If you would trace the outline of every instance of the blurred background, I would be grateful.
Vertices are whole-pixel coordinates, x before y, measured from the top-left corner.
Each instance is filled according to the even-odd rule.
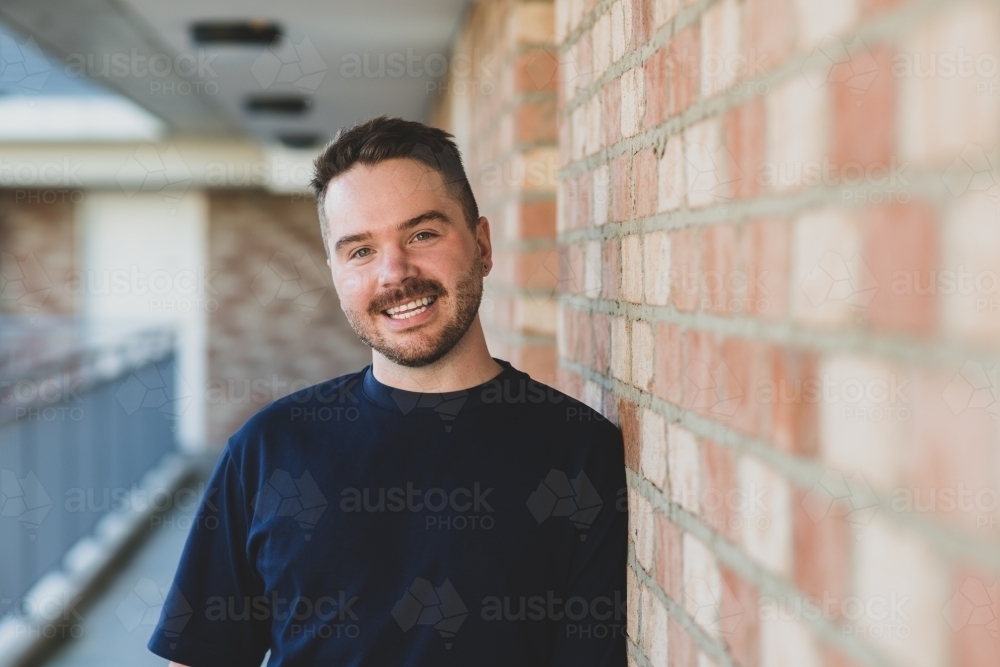
[[[137,0],[0,0],[0,665],[163,665],[146,648],[209,471],[229,435],[260,407],[297,389],[359,369],[372,357],[344,320],[328,271],[309,182],[317,152],[339,129],[381,114],[426,122],[454,133],[480,208],[491,224],[495,258],[480,312],[492,354],[602,411],[625,435],[631,533],[627,621],[630,664],[679,667],[986,667],[1000,664],[1000,337],[1000,5],[990,0],[471,0],[198,3]]]

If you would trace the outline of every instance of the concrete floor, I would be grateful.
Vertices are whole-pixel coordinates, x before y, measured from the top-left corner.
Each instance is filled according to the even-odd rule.
[[[147,650],[146,645],[159,617],[159,608],[150,608],[143,614],[134,604],[137,600],[132,591],[138,586],[150,587],[150,580],[164,593],[173,578],[189,529],[194,508],[187,511],[175,510],[163,516],[161,522],[152,528],[148,538],[122,567],[121,572],[95,600],[81,613],[85,620],[72,633],[76,638],[68,640],[42,663],[41,667],[164,667],[168,662]]]

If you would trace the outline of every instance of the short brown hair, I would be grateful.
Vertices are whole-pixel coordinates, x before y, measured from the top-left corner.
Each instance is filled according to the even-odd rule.
[[[440,173],[448,194],[460,204],[469,229],[475,234],[479,217],[479,211],[453,135],[443,130],[417,122],[382,115],[349,128],[343,127],[314,162],[315,175],[310,184],[315,191],[323,241],[330,258],[330,250],[324,208],[326,189],[333,178],[345,172],[358,163],[371,166],[390,159],[407,158],[419,161]]]

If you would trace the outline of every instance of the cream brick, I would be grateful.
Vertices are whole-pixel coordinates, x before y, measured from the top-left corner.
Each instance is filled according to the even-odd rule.
[[[608,220],[608,211],[610,195],[610,173],[609,166],[605,164],[598,167],[593,172],[592,183],[594,224],[598,226],[605,224]]]
[[[602,146],[602,109],[600,96],[593,96],[586,104],[586,139],[584,152],[587,156],[600,150]]]
[[[635,548],[636,561],[649,573],[653,573],[654,555],[654,528],[653,511],[650,502],[633,488],[628,488],[629,527],[631,538]]]
[[[642,587],[639,582],[635,572],[631,566],[626,568],[627,601],[626,599],[627,622],[627,633],[634,641],[638,642],[641,635],[639,623],[642,594]]]
[[[541,2],[526,2],[515,5],[512,15],[513,29],[519,43],[549,44],[554,40],[554,9],[552,4]]]
[[[741,492],[740,519],[744,549],[751,557],[773,573],[786,576],[790,571],[791,552],[791,527],[792,523],[791,492],[788,481],[775,471],[754,458],[745,455],[739,462],[737,471],[738,483]]]
[[[683,568],[684,608],[700,627],[712,636],[719,637],[720,604],[722,591],[722,582],[715,556],[706,545],[689,533],[685,533],[683,539]]]
[[[645,302],[651,305],[668,305],[670,286],[671,253],[670,238],[666,232],[658,231],[646,234],[643,239],[643,255],[644,265],[643,269]]]
[[[710,8],[705,14],[701,23],[701,91],[703,96],[708,97],[726,92],[727,87],[740,80],[746,68],[746,63],[741,51],[741,10],[737,0],[723,0]]]
[[[1000,274],[1000,226],[997,221],[1000,204],[1000,186],[993,185],[994,192],[964,192],[948,206],[943,227],[942,269],[951,271],[967,285],[960,289],[940,290],[939,296],[942,306],[943,326],[949,333],[967,340],[989,344],[995,341],[1000,334],[1000,309],[996,308],[1000,297],[997,281]],[[975,149],[971,149],[973,155],[980,152]]]
[[[585,247],[584,264],[584,296],[591,298],[599,298],[602,287],[602,244],[598,241],[591,241],[586,243]]]
[[[625,12],[627,7],[631,15],[632,3],[628,1],[618,0],[611,6],[611,61],[618,62],[625,53],[626,46],[626,30],[630,27],[625,25]]]
[[[641,235],[637,234],[628,234],[622,240],[621,260],[622,274],[622,298],[633,303],[641,303],[643,290],[642,273],[642,258]]]
[[[877,616],[864,616],[857,622],[862,626],[858,636],[866,636],[879,652],[891,657],[896,663],[916,667],[930,667],[949,663],[948,647],[951,631],[944,617],[949,597],[949,576],[947,570],[922,539],[878,515],[863,530],[859,540],[854,542],[856,570],[853,592],[876,612]],[[891,603],[894,599],[897,603],[895,610]]]
[[[699,513],[700,475],[699,451],[696,437],[688,430],[675,423],[668,425],[668,466],[671,500],[694,514]]]
[[[611,18],[610,14],[603,14],[595,23],[592,29],[592,43],[593,71],[596,75],[605,71],[609,68],[612,62],[611,31]]]
[[[722,140],[720,119],[713,118],[689,127],[684,133],[684,157],[688,204],[692,209],[720,203],[729,199],[730,181],[736,181],[743,176]]]
[[[528,297],[515,299],[514,325],[518,331],[533,335],[556,335],[557,308],[558,304],[555,298],[547,299]]]
[[[613,317],[611,331],[611,370],[614,377],[626,383],[630,381],[630,372],[629,365],[630,359],[628,325],[626,318],[622,317]]]
[[[907,392],[908,379],[902,370],[876,358],[842,354],[823,359],[818,370],[823,387],[820,405],[820,436],[823,462],[850,478],[859,471],[873,490],[887,492],[900,483],[905,435],[903,428],[908,423],[898,416],[912,409]],[[883,418],[875,419],[877,413]]]
[[[587,112],[589,105],[585,104],[581,104],[574,109],[571,115],[572,133],[571,156],[573,160],[579,160],[583,158],[586,152],[588,137],[588,125]]]
[[[652,391],[653,367],[653,354],[654,340],[652,326],[649,322],[641,321],[635,321],[632,325],[632,384],[643,391]]]
[[[621,124],[621,130],[623,137],[631,137],[640,132],[645,109],[645,79],[643,67],[639,67],[626,71],[621,78],[621,106],[620,110]]]
[[[1000,142],[1000,96],[997,92],[1000,76],[996,71],[1000,14],[994,2],[968,2],[949,7],[949,11],[936,13],[909,33],[894,61],[895,75],[900,84],[899,123],[900,152],[903,159],[946,166],[956,160],[969,143],[991,152]],[[963,67],[970,74],[962,77],[957,71],[959,57],[972,59]],[[955,59],[949,64],[944,62],[946,56]]]
[[[793,281],[791,287],[794,318],[801,322],[829,327],[849,325],[861,321],[868,306],[877,291],[889,287],[880,285],[861,256],[861,236],[857,221],[838,208],[806,212],[795,219],[793,234]]]
[[[643,649],[652,667],[668,667],[668,616],[665,606],[658,596],[651,591],[647,591],[645,598],[646,605],[644,611]]]
[[[766,157],[759,173],[754,175],[764,189],[784,190],[801,186],[807,173],[823,166],[823,158],[829,153],[829,113],[830,105],[827,85],[814,87],[805,76],[795,76],[773,90],[766,100]]]
[[[685,183],[685,167],[682,138],[678,134],[668,138],[663,154],[658,163],[658,212],[664,212],[676,210],[684,203]]]
[[[794,6],[797,28],[796,32],[801,50],[810,49],[818,45],[826,36],[843,34],[856,24],[859,12],[858,0],[837,0],[837,2],[829,2],[825,0],[794,0]]]
[[[666,482],[667,470],[667,430],[663,417],[654,411],[647,409],[642,410],[642,438],[640,454],[640,462],[642,474],[662,490]]]
[[[679,9],[682,0],[655,0],[653,17],[654,21],[654,28],[659,29],[674,17]]]
[[[718,667],[717,663],[704,653],[699,653],[697,667]]]
[[[599,384],[589,380],[584,381],[584,403],[598,412],[603,412],[603,390]]]
[[[811,631],[801,620],[786,618],[779,614],[777,618],[763,617],[760,622],[760,665],[768,667],[823,667],[824,663],[817,643]]]

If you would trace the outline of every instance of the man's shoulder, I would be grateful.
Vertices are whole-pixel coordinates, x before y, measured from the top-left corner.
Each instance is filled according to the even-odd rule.
[[[562,430],[587,430],[601,440],[606,438],[612,440],[621,439],[621,430],[603,411],[551,385],[547,384],[521,371],[516,376],[487,386],[484,390],[484,402],[491,402],[503,405],[518,405],[531,406],[532,418],[542,418]]]
[[[365,369],[341,375],[292,392],[267,404],[251,415],[233,435],[232,440],[247,440],[266,435],[287,433],[290,426],[320,420],[331,421],[335,417],[323,417],[327,412],[331,415],[342,413],[346,410],[358,410],[361,405],[361,382]]]

